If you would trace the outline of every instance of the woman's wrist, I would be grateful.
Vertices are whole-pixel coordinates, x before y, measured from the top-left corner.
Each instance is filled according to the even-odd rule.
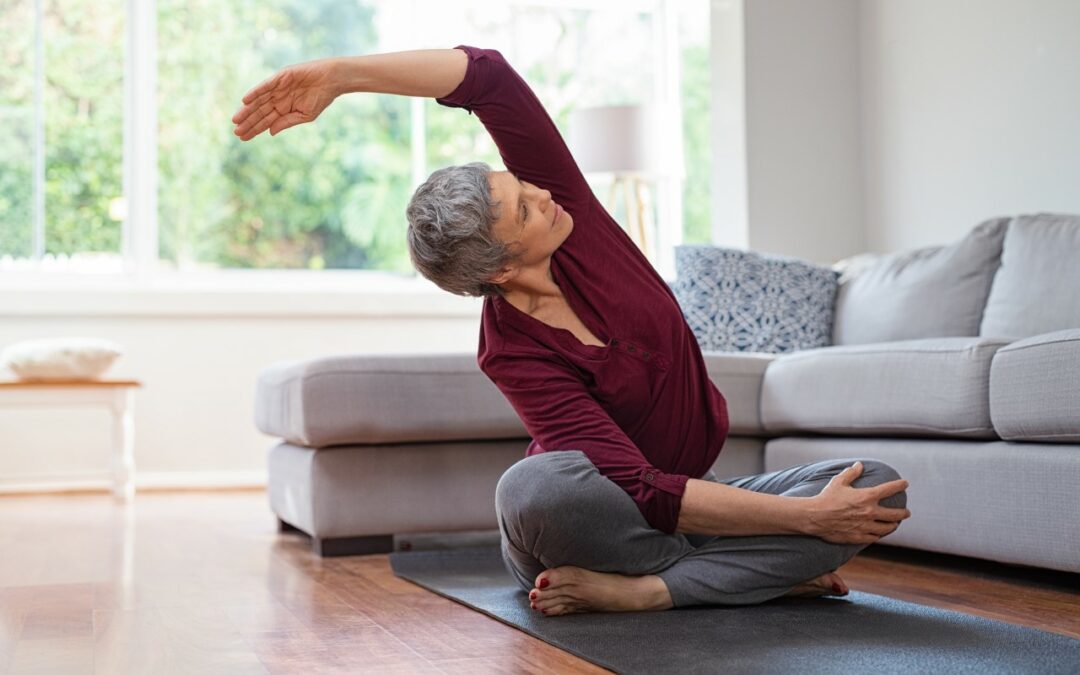
[[[360,74],[362,67],[358,57],[332,57],[325,60],[329,63],[330,81],[329,86],[334,96],[338,97],[344,94],[362,91],[361,86],[362,80]]]
[[[818,536],[818,532],[813,515],[814,511],[814,507],[816,503],[814,497],[791,497],[793,501],[792,506],[793,511],[792,522],[798,534]]]

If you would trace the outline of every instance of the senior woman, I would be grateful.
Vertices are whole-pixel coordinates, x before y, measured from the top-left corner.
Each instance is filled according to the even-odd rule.
[[[441,288],[457,295],[484,296],[478,365],[511,403],[532,437],[524,458],[505,471],[495,491],[504,560],[538,611],[550,616],[583,611],[661,610],[675,606],[758,603],[782,596],[844,595],[848,590],[835,570],[909,517],[904,482],[890,466],[874,459],[825,461],[765,474],[719,479],[711,470],[730,428],[725,399],[709,379],[701,352],[668,285],[594,196],[557,129],[535,94],[498,51],[459,45],[456,49],[412,51],[317,60],[287,67],[248,91],[234,119],[236,135],[245,140],[314,120],[337,96],[356,91],[428,97],[475,114],[496,142],[507,172],[477,162],[437,170],[416,191],[407,207],[409,252],[415,268]]]

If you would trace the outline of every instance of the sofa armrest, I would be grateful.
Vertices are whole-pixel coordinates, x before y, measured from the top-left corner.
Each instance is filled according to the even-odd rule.
[[[761,390],[766,367],[781,355],[750,352],[729,352],[705,351],[703,356],[710,379],[727,401],[731,435],[748,436],[762,436],[767,435],[763,428],[761,416]]]
[[[484,439],[529,438],[514,409],[478,367],[474,353],[447,353],[439,354],[341,355],[275,363],[263,370],[257,379],[254,422],[260,431],[298,445],[314,447],[349,444],[376,444]]]

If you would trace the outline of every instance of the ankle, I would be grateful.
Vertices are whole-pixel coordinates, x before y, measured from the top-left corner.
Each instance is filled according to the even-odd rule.
[[[661,610],[673,607],[671,596],[666,584],[661,577],[654,575],[647,575],[638,578],[639,588],[639,595],[642,605],[641,610]]]

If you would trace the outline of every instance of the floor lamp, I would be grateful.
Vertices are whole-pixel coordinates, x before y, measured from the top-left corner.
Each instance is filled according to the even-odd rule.
[[[583,173],[603,173],[613,175],[605,207],[614,210],[618,193],[621,188],[627,222],[625,226],[631,238],[651,261],[655,260],[652,239],[650,235],[650,209],[648,179],[657,170],[657,153],[652,140],[655,134],[650,109],[643,106],[625,105],[573,109],[569,116],[568,145]]]

